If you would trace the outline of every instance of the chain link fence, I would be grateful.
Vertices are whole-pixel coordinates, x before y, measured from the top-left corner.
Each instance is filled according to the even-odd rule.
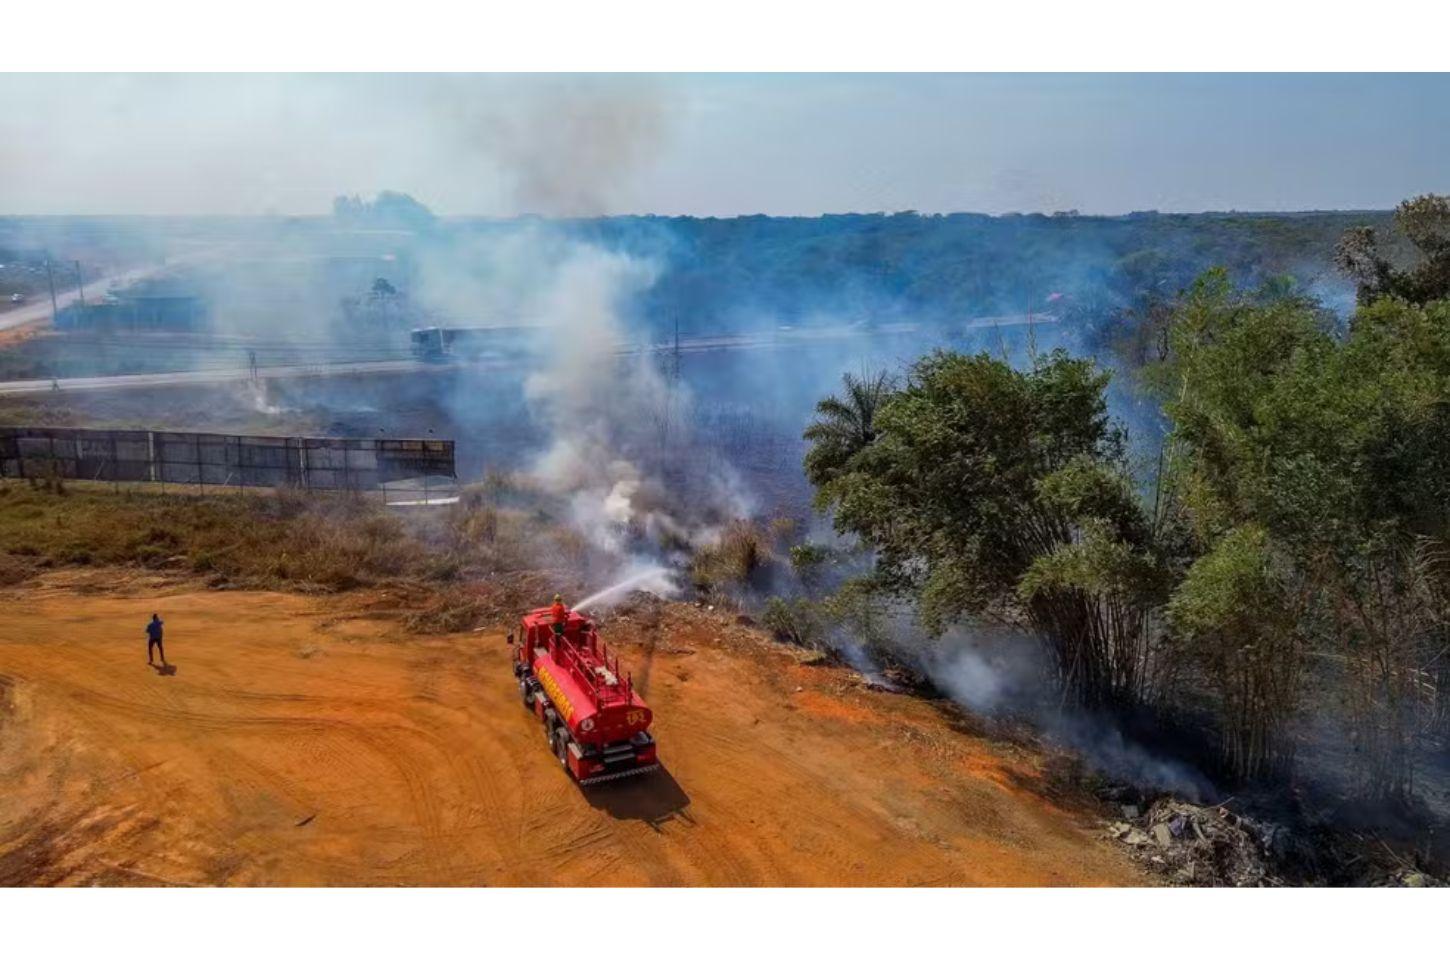
[[[309,490],[386,490],[389,484],[422,478],[457,478],[452,440],[254,436],[163,431],[19,427],[0,427],[0,475],[6,478],[76,480],[121,483],[148,482],[206,487],[293,487]]]

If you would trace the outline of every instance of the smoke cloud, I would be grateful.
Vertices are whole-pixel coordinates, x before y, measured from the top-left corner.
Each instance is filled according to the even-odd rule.
[[[617,313],[621,299],[646,288],[654,277],[650,266],[621,255],[583,246],[560,266],[543,307],[549,322],[543,348],[544,368],[526,378],[525,394],[551,432],[551,441],[534,471],[555,492],[571,494],[575,521],[596,546],[619,553],[644,480],[639,462],[647,455],[652,423],[667,409],[668,388],[646,354],[616,358],[628,339]]]
[[[595,547],[620,557],[641,550],[663,550],[667,544],[683,547],[709,541],[721,520],[746,513],[750,506],[727,464],[714,464],[707,477],[689,451],[691,395],[684,385],[665,376],[656,352],[626,323],[625,308],[653,283],[659,271],[654,263],[579,243],[554,271],[539,307],[547,322],[541,330],[540,368],[525,379],[524,394],[549,439],[532,470],[548,490],[568,498],[573,522]]]
[[[384,188],[400,188],[432,206],[457,214],[583,216],[622,211],[633,204],[635,177],[651,163],[673,130],[679,93],[662,79],[618,76],[396,75],[256,74],[234,75],[7,75],[0,84],[0,213],[89,214],[321,214],[337,194],[372,194]]]
[[[1137,742],[1114,719],[1069,708],[1048,695],[1051,685],[1045,681],[1047,667],[1042,648],[1028,632],[1019,629],[980,624],[955,628],[924,649],[917,662],[933,682],[956,702],[986,717],[1024,717],[1051,740],[1081,756],[1091,767],[1111,777],[1134,784],[1173,791],[1200,801],[1216,795],[1212,781],[1192,766]]]
[[[610,212],[622,188],[666,146],[673,106],[667,87],[644,79],[584,80],[573,78],[548,78],[526,96],[482,103],[470,87],[455,91],[450,108],[459,114],[458,129],[464,146],[496,165],[512,198],[512,207],[520,213],[556,217],[595,216]]]

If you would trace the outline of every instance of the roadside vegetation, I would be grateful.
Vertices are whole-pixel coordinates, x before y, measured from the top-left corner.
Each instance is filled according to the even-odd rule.
[[[54,566],[123,565],[204,576],[215,586],[336,591],[396,581],[414,581],[444,594],[466,590],[470,580],[554,569],[576,571],[588,567],[588,547],[553,516],[548,501],[502,477],[465,489],[459,503],[437,510],[403,513],[361,496],[280,490],[206,496],[46,482],[8,482],[0,487],[0,563],[5,581],[12,583]],[[467,607],[466,597],[444,597],[441,606]],[[433,619],[453,622],[457,615]],[[506,495],[516,502],[501,506]]]
[[[1109,374],[1091,361],[1054,351],[1018,370],[994,356],[939,352],[913,362],[900,382],[847,379],[842,394],[823,401],[808,433],[807,471],[839,534],[854,538],[875,557],[864,583],[883,602],[907,603],[930,632],[987,620],[1022,627],[1043,644],[1060,697],[1097,711],[1206,721],[1215,733],[1215,756],[1197,758],[1232,781],[1274,783],[1294,774],[1297,727],[1311,718],[1347,742],[1361,797],[1411,802],[1420,766],[1444,748],[1450,703],[1450,201],[1426,196],[1397,210],[1395,242],[1412,253],[1393,261],[1382,254],[1372,231],[1352,231],[1340,246],[1340,262],[1359,284],[1360,306],[1347,325],[1285,281],[1244,289],[1222,268],[1204,273],[1162,312],[1135,382],[1155,398],[1168,422],[1156,465],[1136,470],[1106,399]],[[781,634],[808,644],[822,633],[814,607],[783,599],[768,608],[768,622]]]

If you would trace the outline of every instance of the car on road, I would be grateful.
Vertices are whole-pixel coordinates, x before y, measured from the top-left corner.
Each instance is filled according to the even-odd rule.
[[[25,295],[21,293],[13,293],[8,300],[12,304],[21,304],[25,302]]]

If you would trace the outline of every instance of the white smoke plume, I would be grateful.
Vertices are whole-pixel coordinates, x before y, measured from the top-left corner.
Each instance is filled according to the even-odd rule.
[[[620,357],[628,342],[618,311],[624,299],[645,289],[655,276],[649,264],[582,245],[558,267],[541,308],[547,320],[542,367],[525,381],[525,394],[551,432],[551,442],[534,469],[547,488],[571,498],[574,522],[595,546],[613,553],[622,553],[627,526],[635,517],[635,501],[645,481],[639,461],[646,456],[651,424],[668,405],[668,387],[646,353]]]
[[[1050,739],[1078,754],[1092,767],[1105,774],[1132,783],[1175,791],[1193,800],[1214,796],[1214,788],[1208,777],[1185,762],[1161,754],[1129,737],[1111,717],[1080,712],[1047,695],[1049,686],[1043,682],[1046,668],[1042,647],[1025,631],[980,623],[960,626],[948,632],[920,655],[920,664],[932,681],[955,701],[984,716],[1018,715],[1030,718]]]
[[[556,266],[536,310],[545,320],[540,368],[525,381],[525,396],[549,432],[549,443],[534,465],[534,475],[548,490],[569,500],[572,523],[598,549],[621,559],[645,550],[657,557],[675,548],[710,542],[722,520],[747,513],[748,505],[728,464],[707,461],[696,448],[688,429],[691,398],[683,383],[674,382],[661,371],[659,358],[629,327],[624,314],[630,302],[652,284],[657,272],[652,262],[578,243]]]

